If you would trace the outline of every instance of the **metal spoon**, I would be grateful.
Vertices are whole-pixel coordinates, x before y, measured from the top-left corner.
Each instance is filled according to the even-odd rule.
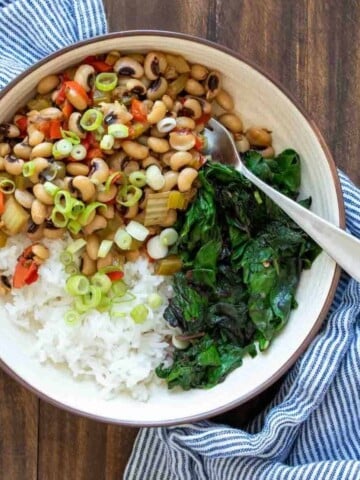
[[[250,171],[246,168],[236,148],[233,138],[225,128],[217,121],[211,118],[206,129],[207,147],[207,153],[211,154],[213,158],[218,159],[225,163],[233,165],[248,179],[268,196],[314,240],[351,276],[360,282],[360,240],[308,210],[262,181]]]

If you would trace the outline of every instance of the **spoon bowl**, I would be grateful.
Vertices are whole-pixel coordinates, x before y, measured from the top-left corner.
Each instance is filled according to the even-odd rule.
[[[360,281],[360,240],[320,217],[311,211],[305,208],[298,203],[278,191],[261,180],[248,169],[243,162],[230,133],[221,123],[211,118],[206,129],[207,147],[206,153],[211,155],[214,160],[234,166],[249,180],[269,197],[283,210],[314,240],[320,245],[322,249],[336,261],[347,273],[358,281]]]

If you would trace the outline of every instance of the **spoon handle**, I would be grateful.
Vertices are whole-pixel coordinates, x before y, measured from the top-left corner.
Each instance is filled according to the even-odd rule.
[[[360,281],[360,240],[343,230],[318,216],[311,211],[303,207],[297,203],[271,187],[261,180],[241,164],[240,169],[241,173],[246,177],[269,197],[284,211],[311,237],[317,242],[319,246],[333,258],[347,273],[358,281]]]

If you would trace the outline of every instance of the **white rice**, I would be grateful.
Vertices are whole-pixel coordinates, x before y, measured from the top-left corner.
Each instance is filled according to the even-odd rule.
[[[69,372],[76,378],[91,378],[98,384],[105,395],[110,397],[121,392],[127,392],[137,399],[146,400],[149,395],[149,388],[153,383],[162,383],[155,375],[154,368],[167,358],[168,345],[164,338],[174,332],[163,319],[163,312],[166,306],[166,300],[171,294],[171,286],[168,278],[153,274],[153,267],[144,257],[133,263],[127,262],[124,269],[124,280],[130,287],[135,299],[117,306],[123,316],[110,318],[109,312],[103,313],[93,310],[86,314],[82,322],[71,326],[65,323],[63,314],[71,308],[72,298],[64,289],[67,276],[59,259],[60,253],[67,247],[67,242],[62,240],[53,240],[44,242],[50,249],[50,258],[39,268],[39,280],[33,284],[19,289],[12,289],[11,294],[0,300],[0,318],[8,318],[20,327],[34,334],[34,353],[40,361],[68,367]],[[0,250],[0,271],[2,275],[12,275],[19,255],[30,242],[22,236],[9,238],[7,247]],[[156,292],[164,298],[164,304],[156,311],[149,309],[149,317],[141,324],[136,324],[129,314],[134,305],[145,304],[149,295]]]

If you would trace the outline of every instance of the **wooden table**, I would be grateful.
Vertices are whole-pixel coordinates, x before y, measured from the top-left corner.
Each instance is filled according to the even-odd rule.
[[[358,47],[360,40],[360,0],[241,0],[105,0],[111,31],[145,28],[171,30],[202,36],[231,48],[257,63],[289,90],[316,121],[330,147],[337,163],[355,182],[360,183],[359,161],[360,145],[358,134],[360,123],[360,53]],[[121,478],[137,432],[135,428],[116,427],[74,416],[39,400],[0,371],[0,480],[113,480]],[[276,391],[276,385],[254,401],[222,416],[220,420],[239,425],[252,416]]]

